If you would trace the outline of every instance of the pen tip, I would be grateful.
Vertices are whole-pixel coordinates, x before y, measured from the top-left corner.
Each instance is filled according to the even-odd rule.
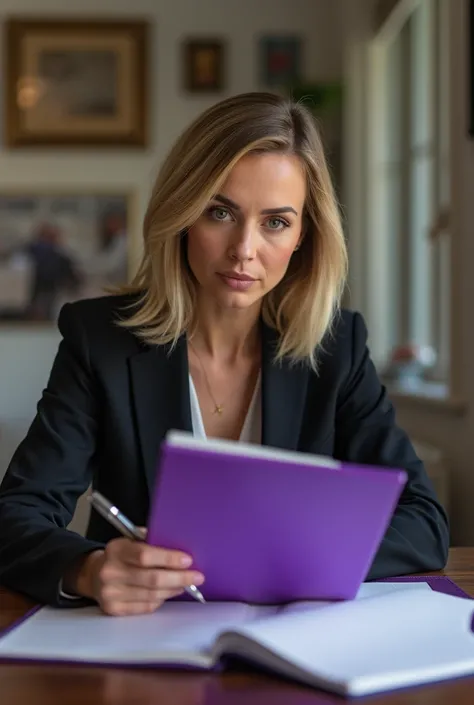
[[[187,589],[190,594],[192,594],[195,599],[201,603],[205,605],[206,601],[204,597],[200,591],[196,586],[193,585],[188,588]]]

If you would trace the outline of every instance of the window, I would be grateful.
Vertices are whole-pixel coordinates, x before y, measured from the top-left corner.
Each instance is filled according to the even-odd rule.
[[[438,397],[447,395],[449,384],[450,338],[450,244],[449,221],[450,190],[449,159],[448,26],[448,4],[443,0],[416,0],[391,29],[378,35],[370,48],[369,69],[368,185],[366,205],[368,218],[365,266],[367,270],[365,298],[369,316],[372,353],[380,370],[385,368],[394,350],[409,346],[420,346],[428,356],[431,349],[435,354],[435,364],[418,380],[412,380],[404,391]]]

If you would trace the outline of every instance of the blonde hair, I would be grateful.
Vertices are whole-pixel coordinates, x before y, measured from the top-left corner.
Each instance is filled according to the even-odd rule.
[[[148,344],[176,344],[182,333],[192,333],[196,282],[187,263],[183,234],[202,214],[210,201],[219,191],[235,164],[248,153],[282,152],[298,156],[303,164],[307,185],[304,219],[304,236],[299,250],[294,253],[284,279],[262,299],[262,315],[264,322],[279,333],[276,360],[288,356],[293,362],[306,361],[316,370],[317,364],[317,349],[331,327],[339,308],[347,272],[347,251],[336,200],[320,137],[311,113],[302,105],[269,93],[246,93],[223,100],[207,110],[188,127],[170,151],[157,177],[145,216],[143,229],[144,251],[138,270],[130,285],[121,288],[119,292],[137,295],[136,308],[130,317],[122,319],[120,325],[135,329],[135,333]]]

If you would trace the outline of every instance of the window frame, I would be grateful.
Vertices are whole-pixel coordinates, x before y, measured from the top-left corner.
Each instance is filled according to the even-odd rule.
[[[351,260],[351,304],[355,301],[366,317],[369,328],[371,352],[377,367],[382,370],[387,361],[387,353],[393,342],[393,326],[386,313],[389,309],[386,290],[388,238],[377,237],[384,221],[383,204],[388,197],[381,185],[379,156],[384,149],[384,120],[386,120],[380,88],[387,60],[388,48],[425,0],[400,0],[391,14],[365,44],[365,54],[362,60],[359,54],[358,76],[352,76],[352,93],[357,84],[365,97],[365,101],[359,100],[359,118],[366,121],[364,129],[359,122],[359,133],[364,132],[366,158],[365,165],[365,196],[360,185],[352,195],[352,211],[357,195],[363,199],[364,205],[356,214],[359,219],[349,233],[349,249]],[[438,360],[430,378],[417,389],[394,390],[402,397],[424,397],[437,402],[448,399],[457,409],[456,393],[459,389],[459,374],[454,355],[454,329],[452,311],[453,270],[456,259],[453,253],[453,241],[449,216],[450,192],[441,194],[438,165],[443,165],[445,171],[451,167],[452,155],[449,147],[450,115],[446,109],[443,116],[438,107],[451,104],[449,98],[442,99],[440,89],[446,97],[450,72],[450,4],[440,0],[429,0],[433,6],[433,13],[439,20],[433,24],[437,31],[430,37],[434,44],[431,48],[433,90],[430,99],[434,118],[433,127],[433,160],[431,192],[435,202],[425,236],[430,239],[431,258],[431,310],[437,314],[430,317]],[[405,342],[408,330],[408,299],[407,288],[400,286],[405,296],[398,308],[402,312],[397,324],[399,343]],[[402,185],[409,189],[410,179],[407,175],[412,155],[408,151],[404,157]],[[401,213],[402,223],[407,224],[409,213],[405,205]],[[399,243],[403,250],[410,246],[410,236]],[[438,77],[443,76],[444,85],[439,89]],[[446,249],[449,249],[449,262],[446,267]],[[405,193],[404,202],[409,204],[409,197]],[[437,50],[438,45],[445,47],[441,53]],[[404,71],[408,63],[405,52]],[[351,213],[351,198],[347,212]],[[408,227],[401,226],[406,234]]]

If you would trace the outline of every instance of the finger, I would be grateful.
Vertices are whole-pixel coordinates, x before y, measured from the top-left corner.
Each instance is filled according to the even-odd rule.
[[[155,612],[163,604],[160,602],[125,602],[121,601],[109,602],[100,603],[100,607],[103,612],[111,616],[123,616],[143,614],[147,614]]]
[[[136,569],[127,567],[121,578],[116,578],[114,582],[118,582],[131,587],[144,587],[150,589],[158,590],[183,589],[187,586],[192,585],[202,585],[204,582],[204,577],[200,572],[194,571],[151,569]]]
[[[192,557],[183,552],[149,545],[145,543],[131,541],[126,539],[122,540],[118,539],[121,543],[119,550],[120,560],[128,564],[148,568],[159,568],[178,569],[189,568],[192,563]]]
[[[136,588],[126,588],[122,586],[109,586],[102,591],[102,602],[109,605],[114,604],[134,602],[140,604],[162,603],[167,600],[182,594],[184,590],[182,588],[171,590],[154,590],[142,587]]]
[[[190,585],[202,585],[205,581],[204,575],[197,571],[172,570],[149,568],[139,568],[114,560],[108,560],[103,563],[97,574],[97,584],[101,592],[109,587],[126,588],[142,587],[154,590],[166,590],[183,589]]]

